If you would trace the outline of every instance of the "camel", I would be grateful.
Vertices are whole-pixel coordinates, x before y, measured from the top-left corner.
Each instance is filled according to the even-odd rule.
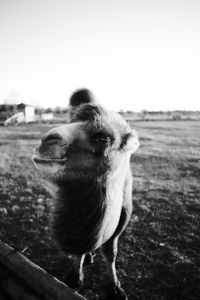
[[[55,200],[55,205],[53,213],[52,231],[61,249],[66,253],[74,255],[73,267],[67,275],[66,282],[71,288],[79,289],[83,282],[83,266],[85,258],[92,260],[94,251],[101,246],[107,268],[107,295],[110,300],[128,299],[117,276],[115,264],[118,248],[118,241],[119,237],[126,227],[130,219],[132,211],[132,176],[130,166],[130,157],[135,152],[139,145],[136,132],[130,128],[129,124],[118,113],[106,110],[95,99],[92,93],[86,89],[81,89],[74,92],[70,98],[69,109],[70,122],[66,124],[52,129],[45,134],[35,151],[33,159],[35,165],[48,181],[54,184],[55,190],[54,194]]]

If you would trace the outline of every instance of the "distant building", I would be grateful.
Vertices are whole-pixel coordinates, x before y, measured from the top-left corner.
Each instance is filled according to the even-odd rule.
[[[24,123],[30,123],[35,121],[35,109],[33,106],[24,104],[25,103],[21,103],[17,105],[8,104],[0,105],[0,124],[2,125],[6,125]]]
[[[42,113],[41,116],[41,120],[46,122],[50,121],[54,119],[54,115],[51,111],[50,113]]]
[[[24,111],[25,119],[25,123],[30,123],[35,121],[35,108],[33,106],[27,105],[26,107],[25,105]]]

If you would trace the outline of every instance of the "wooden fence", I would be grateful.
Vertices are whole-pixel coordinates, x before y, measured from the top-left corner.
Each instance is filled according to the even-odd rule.
[[[77,293],[72,290],[63,283],[32,262],[19,252],[14,249],[1,241],[0,242],[0,300],[18,300],[16,299],[25,300],[87,300]]]

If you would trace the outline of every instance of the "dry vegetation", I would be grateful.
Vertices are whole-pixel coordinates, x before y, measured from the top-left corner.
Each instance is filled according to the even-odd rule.
[[[134,206],[134,212],[130,224],[120,240],[118,263],[119,275],[130,300],[138,299],[159,300],[189,300],[200,299],[200,190],[199,186],[200,172],[200,122],[171,122],[138,122],[134,124],[139,134],[141,146],[132,159],[132,165],[134,180],[133,196]],[[33,150],[43,133],[49,129],[50,125],[17,126],[16,127],[0,128],[0,239],[20,250],[24,250],[24,254],[45,269],[62,280],[69,264],[69,259],[61,254],[52,240],[48,223],[52,201],[31,161]],[[94,265],[85,267],[85,283],[81,292],[88,300],[101,299],[106,296],[102,288],[105,268],[99,250]]]

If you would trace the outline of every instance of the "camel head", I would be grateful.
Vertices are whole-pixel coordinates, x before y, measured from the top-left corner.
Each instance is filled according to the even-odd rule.
[[[83,89],[75,92],[70,99],[69,108],[70,122],[64,125],[52,129],[44,135],[39,146],[36,147],[35,154],[33,158],[34,163],[39,170],[51,181],[58,182],[80,180],[78,181],[97,180],[109,174],[117,171],[120,167],[125,168],[129,163],[131,154],[137,149],[139,144],[135,131],[131,129],[127,122],[118,114],[114,112],[106,110],[96,102],[90,91]]]

